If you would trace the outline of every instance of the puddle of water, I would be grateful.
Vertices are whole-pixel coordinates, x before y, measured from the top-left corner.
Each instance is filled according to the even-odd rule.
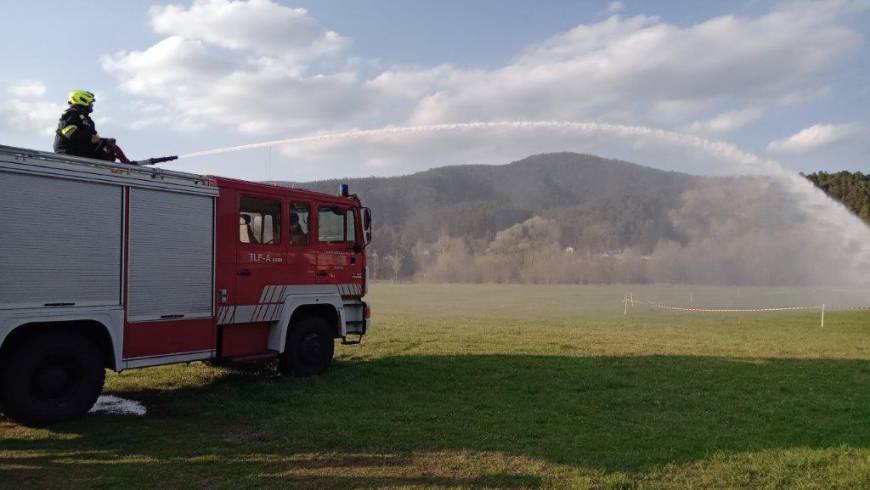
[[[117,415],[130,415],[143,416],[147,413],[145,406],[138,402],[110,395],[101,395],[89,412],[92,413],[97,413]]]

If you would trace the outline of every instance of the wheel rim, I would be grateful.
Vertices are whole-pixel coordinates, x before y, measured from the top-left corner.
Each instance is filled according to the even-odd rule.
[[[302,362],[303,366],[310,367],[318,367],[322,364],[323,354],[323,345],[322,340],[317,333],[312,332],[303,337],[300,347],[299,357]]]
[[[30,392],[36,399],[44,401],[57,401],[66,399],[75,392],[81,378],[81,367],[75,359],[59,356],[51,356],[44,359],[36,366],[30,379]]]

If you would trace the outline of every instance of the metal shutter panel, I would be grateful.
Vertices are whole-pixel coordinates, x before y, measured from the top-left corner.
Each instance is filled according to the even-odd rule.
[[[0,173],[0,263],[0,308],[6,308],[42,306],[47,303],[74,303],[78,306],[99,305],[120,305],[122,214],[122,192],[119,186],[11,173]]]
[[[211,316],[212,310],[214,199],[210,197],[142,189],[132,189],[130,197],[130,224],[128,298],[129,296],[128,317],[131,321],[153,320],[172,315],[182,315],[186,318]]]

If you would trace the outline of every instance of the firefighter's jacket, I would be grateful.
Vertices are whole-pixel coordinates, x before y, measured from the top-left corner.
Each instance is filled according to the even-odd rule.
[[[73,105],[64,112],[60,118],[54,141],[54,152],[89,158],[100,158],[97,149],[98,143],[93,143],[92,138],[97,132],[93,121],[85,108]]]

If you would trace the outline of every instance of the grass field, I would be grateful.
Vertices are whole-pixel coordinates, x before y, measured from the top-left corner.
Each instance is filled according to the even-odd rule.
[[[267,486],[289,488],[477,488],[693,487],[870,488],[870,312],[829,312],[822,330],[818,312],[704,315],[662,312],[636,306],[624,317],[621,303],[626,287],[401,285],[377,284],[370,295],[376,325],[361,347],[339,347],[335,367],[328,375],[311,379],[288,379],[268,372],[252,373],[212,368],[197,364],[125,372],[108,378],[106,392],[143,402],[150,412],[144,417],[101,415],[47,429],[27,429],[0,418],[0,487],[21,489],[38,487],[71,488],[237,488]],[[633,287],[635,296],[663,300],[684,298],[685,291]],[[694,292],[696,303],[724,299],[723,290],[708,288]],[[740,296],[762,303],[760,291],[746,290]]]

